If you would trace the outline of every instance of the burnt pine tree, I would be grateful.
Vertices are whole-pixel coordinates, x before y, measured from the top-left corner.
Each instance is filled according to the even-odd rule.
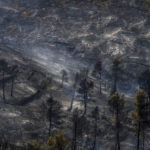
[[[73,128],[71,129],[73,129],[73,133],[72,144],[72,150],[76,150],[77,148],[77,142],[78,132],[78,128],[79,124],[78,126],[79,121],[79,117],[80,117],[78,108],[76,108],[73,112],[72,120],[73,124]]]
[[[17,73],[19,72],[18,67],[17,65],[13,65],[13,66],[9,68],[9,73],[10,73],[12,77],[10,78],[12,78],[11,81],[11,92],[10,94],[13,98],[14,92],[14,85],[16,77],[17,77]]]
[[[140,89],[146,90],[145,91],[148,95],[148,99],[150,99],[150,70],[148,69],[144,71],[143,71],[139,77],[138,80],[139,85]]]
[[[82,115],[82,111],[80,111],[77,107],[73,112],[71,120],[72,122],[73,127],[72,128],[72,132],[73,136],[72,141],[72,145],[71,150],[77,150],[77,144],[79,140],[79,137],[81,142],[81,137],[82,139],[84,133],[86,132],[86,134],[89,130],[89,123],[85,117],[85,116]]]
[[[2,73],[2,89],[3,97],[2,95],[4,104],[6,102],[5,93],[5,74],[6,74],[8,70],[6,69],[8,69],[8,65],[6,61],[4,60],[0,60],[0,69]]]
[[[115,58],[113,61],[112,71],[113,73],[113,81],[114,81],[113,85],[112,94],[116,92],[117,90],[117,84],[119,76],[120,66],[120,65],[122,61],[120,58]]]
[[[79,92],[82,94],[83,94],[84,106],[84,111],[83,115],[86,115],[87,110],[88,96],[89,92],[93,87],[94,86],[93,82],[89,80],[86,78],[85,77],[82,81],[81,79]]]
[[[65,81],[69,80],[68,79],[67,75],[67,71],[63,69],[61,72],[62,77],[61,78],[62,82],[61,80],[61,88],[63,88],[64,82]]]
[[[99,108],[96,106],[92,112],[92,117],[94,120],[93,124],[94,122],[94,133],[93,131],[94,135],[94,139],[93,143],[92,150],[95,150],[96,149],[97,135],[98,126],[99,114]]]
[[[73,90],[74,88],[73,93],[70,106],[69,111],[71,111],[73,106],[73,104],[75,97],[76,92],[78,83],[79,83],[80,78],[79,73],[76,73],[74,79]]]
[[[95,72],[97,76],[98,74],[99,82],[99,87],[100,85],[99,90],[99,94],[101,94],[101,89],[102,75],[102,63],[103,62],[99,61],[95,64],[94,69],[94,71],[93,71],[95,75]]]
[[[120,118],[124,107],[124,99],[123,95],[119,95],[118,91],[117,93],[116,91],[111,97],[109,101],[110,109],[115,115],[115,120],[116,136],[116,150],[120,150],[120,123],[121,125],[120,121],[121,122]]]
[[[47,118],[49,122],[49,136],[53,135],[52,134],[52,129],[54,124],[57,124],[61,117],[61,107],[62,107],[60,103],[59,102],[54,100],[53,97],[50,97],[47,101],[47,105],[48,109],[47,112]]]
[[[147,106],[149,105],[149,102],[147,100],[147,93],[143,90],[138,90],[136,96],[136,97],[134,101],[135,107],[136,105],[136,109],[133,113],[132,111],[132,116],[135,122],[136,128],[137,144],[137,150],[141,149],[140,148],[140,138],[143,133],[143,143],[142,141],[143,150],[144,150],[144,145],[145,137],[144,139],[145,135],[144,130],[145,130],[145,126],[148,122],[148,111],[147,107],[148,108]]]

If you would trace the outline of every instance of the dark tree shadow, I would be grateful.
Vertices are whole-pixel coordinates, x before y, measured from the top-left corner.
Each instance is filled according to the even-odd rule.
[[[10,102],[5,102],[8,104],[14,105],[23,106],[28,104],[32,102],[36,99],[37,99],[41,98],[42,94],[42,93],[39,89],[38,91],[30,96],[27,97],[20,100],[19,102],[15,101],[15,99]],[[12,103],[12,101],[13,101],[13,102]]]

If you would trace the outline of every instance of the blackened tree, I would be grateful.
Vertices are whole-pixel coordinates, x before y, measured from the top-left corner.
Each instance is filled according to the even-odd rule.
[[[61,86],[63,89],[64,81],[66,81],[68,80],[67,74],[67,71],[63,69],[61,72],[62,76],[61,81],[62,79]]]
[[[74,89],[73,92],[72,98],[69,110],[70,112],[72,110],[73,104],[75,97],[76,92],[78,83],[79,83],[80,78],[79,73],[76,73],[74,78],[73,89]]]
[[[101,94],[101,89],[102,75],[102,63],[103,62],[99,61],[95,64],[94,68],[94,72],[93,70],[94,74],[98,75],[99,81],[99,87],[100,85],[99,90],[99,94]]]
[[[84,104],[84,111],[83,115],[86,115],[87,109],[88,95],[90,90],[94,87],[94,83],[86,78],[85,77],[82,81],[81,79],[79,92],[83,94]]]
[[[139,77],[138,80],[139,85],[140,89],[146,90],[145,91],[148,95],[148,99],[150,99],[150,70],[148,69],[144,71],[143,71]]]
[[[94,120],[93,124],[94,122],[94,133],[93,131],[94,135],[94,140],[92,148],[92,150],[95,150],[96,149],[97,135],[98,126],[99,114],[99,108],[96,106],[92,112],[92,117]]]
[[[88,127],[89,129],[89,123],[85,117],[86,116],[83,116],[81,111],[77,108],[75,110],[74,108],[73,114],[71,120],[73,125],[72,130],[73,137],[72,140],[72,146],[71,150],[77,150],[77,146],[79,138],[80,138],[80,142],[81,140],[81,139],[83,136],[83,134],[88,132],[89,131]]]
[[[144,144],[145,138],[144,140],[145,135],[144,130],[145,130],[145,126],[148,122],[148,109],[146,109],[150,107],[146,107],[150,104],[149,103],[147,100],[147,93],[143,90],[138,90],[136,96],[134,103],[136,107],[136,110],[133,112],[132,113],[133,118],[135,122],[136,127],[137,143],[137,150],[141,149],[140,148],[140,138],[142,134],[141,133],[142,131],[143,135],[143,150],[144,148]]]
[[[2,73],[2,84],[3,98],[3,102],[5,103],[6,102],[5,91],[5,74],[7,73],[8,69],[8,63],[4,60],[0,60],[0,69]]]
[[[8,68],[10,74],[11,74],[12,77],[10,78],[12,78],[11,83],[11,93],[10,93],[13,98],[14,92],[14,86],[15,80],[19,71],[18,68],[18,66],[16,65],[14,65],[10,67],[9,66],[9,70]]]
[[[120,66],[122,62],[122,59],[118,58],[115,58],[113,61],[112,71],[113,73],[113,81],[114,81],[113,85],[112,94],[116,92],[117,90],[117,85],[119,77],[119,73],[121,66]]]
[[[124,96],[122,95],[120,96],[118,92],[115,92],[111,97],[109,101],[110,109],[115,115],[115,119],[116,125],[115,123],[116,133],[116,138],[117,150],[120,150],[120,130],[121,116],[123,115],[121,115],[123,111],[124,105]]]
[[[57,124],[61,117],[62,112],[61,107],[62,109],[62,106],[59,102],[54,100],[53,97],[50,97],[47,101],[48,110],[47,111],[47,118],[49,122],[49,136],[53,135],[52,134],[52,129],[54,124]]]
[[[77,136],[78,132],[78,130],[77,132],[78,128],[79,124],[78,126],[79,121],[80,113],[79,115],[79,110],[76,108],[73,113],[72,119],[73,125],[73,132],[72,145],[72,150],[76,150],[77,148],[77,140],[78,134]]]

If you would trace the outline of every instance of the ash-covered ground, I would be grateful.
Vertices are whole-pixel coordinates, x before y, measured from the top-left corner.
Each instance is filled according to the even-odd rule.
[[[20,70],[15,86],[15,93],[16,97],[10,97],[10,82],[8,79],[6,96],[8,103],[4,105],[1,101],[0,118],[1,123],[0,132],[10,137],[10,140],[20,143],[29,139],[41,137],[47,138],[47,122],[42,119],[42,114],[40,109],[42,104],[51,94],[59,101],[63,102],[65,116],[71,117],[67,111],[72,97],[72,81],[74,73],[82,69],[89,68],[90,72],[89,77],[96,83],[93,92],[91,100],[88,105],[90,111],[97,103],[101,110],[101,115],[105,115],[109,114],[107,103],[108,98],[110,95],[112,84],[112,60],[116,57],[121,57],[123,60],[123,68],[124,72],[123,77],[119,82],[118,89],[120,92],[125,94],[126,108],[129,112],[134,108],[134,99],[136,91],[139,87],[137,81],[138,77],[142,71],[149,67],[150,53],[150,14],[145,8],[141,8],[133,3],[128,3],[112,4],[106,7],[103,7],[95,3],[91,3],[87,1],[61,1],[57,0],[54,2],[50,0],[11,0],[0,0],[0,58],[6,60],[9,65],[16,64],[19,66]],[[102,80],[103,78],[102,91],[103,95],[99,98],[97,95],[98,91],[97,79],[91,76],[93,66],[98,59],[102,60],[103,69]],[[128,150],[134,149],[135,143],[134,134],[129,132],[127,135],[126,129],[122,135],[123,142],[122,143],[124,149]],[[99,141],[100,145],[106,150],[111,148],[113,144],[113,138],[111,128]],[[63,68],[68,72],[69,80],[65,84],[65,89],[58,88],[61,81],[61,75],[60,73]],[[44,82],[52,77],[52,83],[46,86],[44,91],[39,91],[41,82]],[[105,128],[109,122],[103,119],[100,128],[104,134]],[[76,97],[74,107],[83,107],[79,101],[80,97]],[[32,80],[27,80],[32,72],[35,72]],[[59,128],[64,129],[69,124],[66,120],[64,126]],[[66,135],[71,136],[67,132],[66,130]]]

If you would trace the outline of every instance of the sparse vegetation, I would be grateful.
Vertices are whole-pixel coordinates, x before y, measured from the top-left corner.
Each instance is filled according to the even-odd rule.
[[[0,33],[0,42],[19,43],[18,49],[4,46],[0,44],[0,136],[0,150],[102,150],[110,149],[115,150],[148,150],[150,139],[150,92],[149,39],[150,35],[149,28],[149,17],[146,7],[149,8],[150,4],[150,0],[125,1],[117,0],[74,0],[73,2],[69,0],[56,1],[43,0],[34,0],[28,3],[24,0],[20,1],[16,0],[11,8],[12,2],[7,0],[6,2],[2,2],[0,9],[2,16],[0,20],[2,30]],[[26,49],[21,53],[19,52],[21,47]],[[30,51],[29,47],[33,53],[29,58]],[[5,6],[7,2],[11,4]],[[109,6],[104,10],[104,6]],[[18,6],[15,4],[19,2]],[[125,93],[124,95],[119,93]]]
[[[140,148],[140,138],[142,134],[143,137],[143,142],[142,146],[144,150],[145,135],[145,131],[144,133],[146,126],[146,125],[149,121],[148,116],[149,102],[147,100],[147,95],[145,91],[143,90],[138,90],[136,96],[134,103],[136,107],[136,109],[133,113],[132,111],[132,115],[136,125],[136,129],[137,143],[137,150],[141,149]]]
[[[70,141],[63,135],[62,131],[59,131],[54,133],[54,137],[50,136],[48,140],[48,144],[45,144],[43,140],[41,139],[36,140],[32,140],[28,142],[28,148],[26,149],[33,150],[69,150],[70,146]]]
[[[124,106],[124,100],[123,95],[120,96],[118,92],[115,92],[111,97],[109,101],[110,109],[114,114],[115,116],[115,122],[116,138],[116,149],[119,150],[121,149],[120,142],[120,131],[121,119]]]
[[[95,64],[93,74],[94,74],[98,75],[99,85],[100,85],[99,89],[99,93],[101,96],[101,92],[102,88],[101,90],[102,82],[102,63],[103,62],[99,61]]]
[[[86,115],[87,109],[88,97],[89,97],[88,93],[89,95],[89,92],[93,87],[94,86],[92,81],[91,81],[86,78],[85,77],[82,81],[81,79],[80,85],[80,89],[79,89],[81,94],[83,94],[84,106],[84,113],[82,114]]]
[[[47,111],[47,118],[49,122],[49,136],[53,135],[52,134],[52,128],[54,124],[60,121],[62,111],[61,113],[61,107],[62,107],[60,103],[57,101],[53,100],[53,97],[50,97],[47,101],[48,110]]]

